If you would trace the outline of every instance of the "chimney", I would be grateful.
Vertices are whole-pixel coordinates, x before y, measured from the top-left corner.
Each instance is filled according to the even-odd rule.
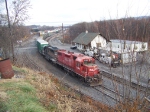
[[[87,29],[85,32],[86,33],[88,33]]]

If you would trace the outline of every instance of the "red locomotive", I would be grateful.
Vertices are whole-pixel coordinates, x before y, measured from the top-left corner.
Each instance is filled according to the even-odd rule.
[[[66,70],[67,72],[68,73],[74,76],[78,76],[84,79],[84,80],[88,85],[92,86],[101,85],[102,81],[102,75],[100,74],[100,70],[99,70],[97,65],[95,63],[95,59],[91,57],[83,55],[83,54],[71,52],[64,50],[60,50],[56,47],[49,46],[45,46],[43,49],[44,53],[44,57],[48,60],[54,63],[60,67]]]
[[[71,52],[64,50],[58,50],[57,53],[57,64],[63,67],[67,70],[67,72],[73,75],[82,76],[80,77],[84,78],[84,81],[91,86],[101,85],[102,79],[101,74],[100,76],[100,72],[97,65],[95,64],[93,63],[95,63],[95,59],[91,58],[93,57],[86,56],[82,54]]]

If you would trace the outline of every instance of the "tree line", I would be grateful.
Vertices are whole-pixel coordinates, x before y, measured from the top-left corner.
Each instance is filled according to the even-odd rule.
[[[113,20],[93,21],[95,22],[86,23],[88,22],[86,22],[78,23],[70,27],[68,35],[65,37],[68,38],[71,40],[75,39],[79,34],[86,31],[91,32],[99,33],[101,34],[108,39],[123,39],[137,41],[148,41],[149,43],[150,29],[150,17],[137,17],[135,18],[125,18]]]

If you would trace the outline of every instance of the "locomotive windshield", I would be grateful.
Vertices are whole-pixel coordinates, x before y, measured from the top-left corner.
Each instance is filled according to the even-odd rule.
[[[92,60],[84,60],[83,64],[88,65],[94,64],[94,61]]]

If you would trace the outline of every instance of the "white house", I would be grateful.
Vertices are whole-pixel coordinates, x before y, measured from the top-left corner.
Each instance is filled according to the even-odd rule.
[[[113,39],[114,40],[110,40],[110,41],[106,46],[106,47],[101,48],[101,50],[110,51],[116,52],[117,53],[121,55],[122,63],[125,64],[123,63],[128,63],[136,61],[137,56],[137,52],[141,52],[149,50],[148,49],[148,42],[132,41],[127,40],[123,40]]]
[[[110,47],[111,45],[112,49],[117,50],[117,52],[134,52],[132,51],[137,52],[147,51],[148,49],[148,42],[144,42],[136,41],[122,40],[114,39],[109,41],[111,41]]]
[[[95,48],[104,47],[106,46],[106,38],[101,35],[100,33],[88,33],[87,31],[85,32],[84,32],[78,35],[73,41],[75,44],[76,47],[77,45],[77,49],[81,50],[81,51],[85,49]]]

